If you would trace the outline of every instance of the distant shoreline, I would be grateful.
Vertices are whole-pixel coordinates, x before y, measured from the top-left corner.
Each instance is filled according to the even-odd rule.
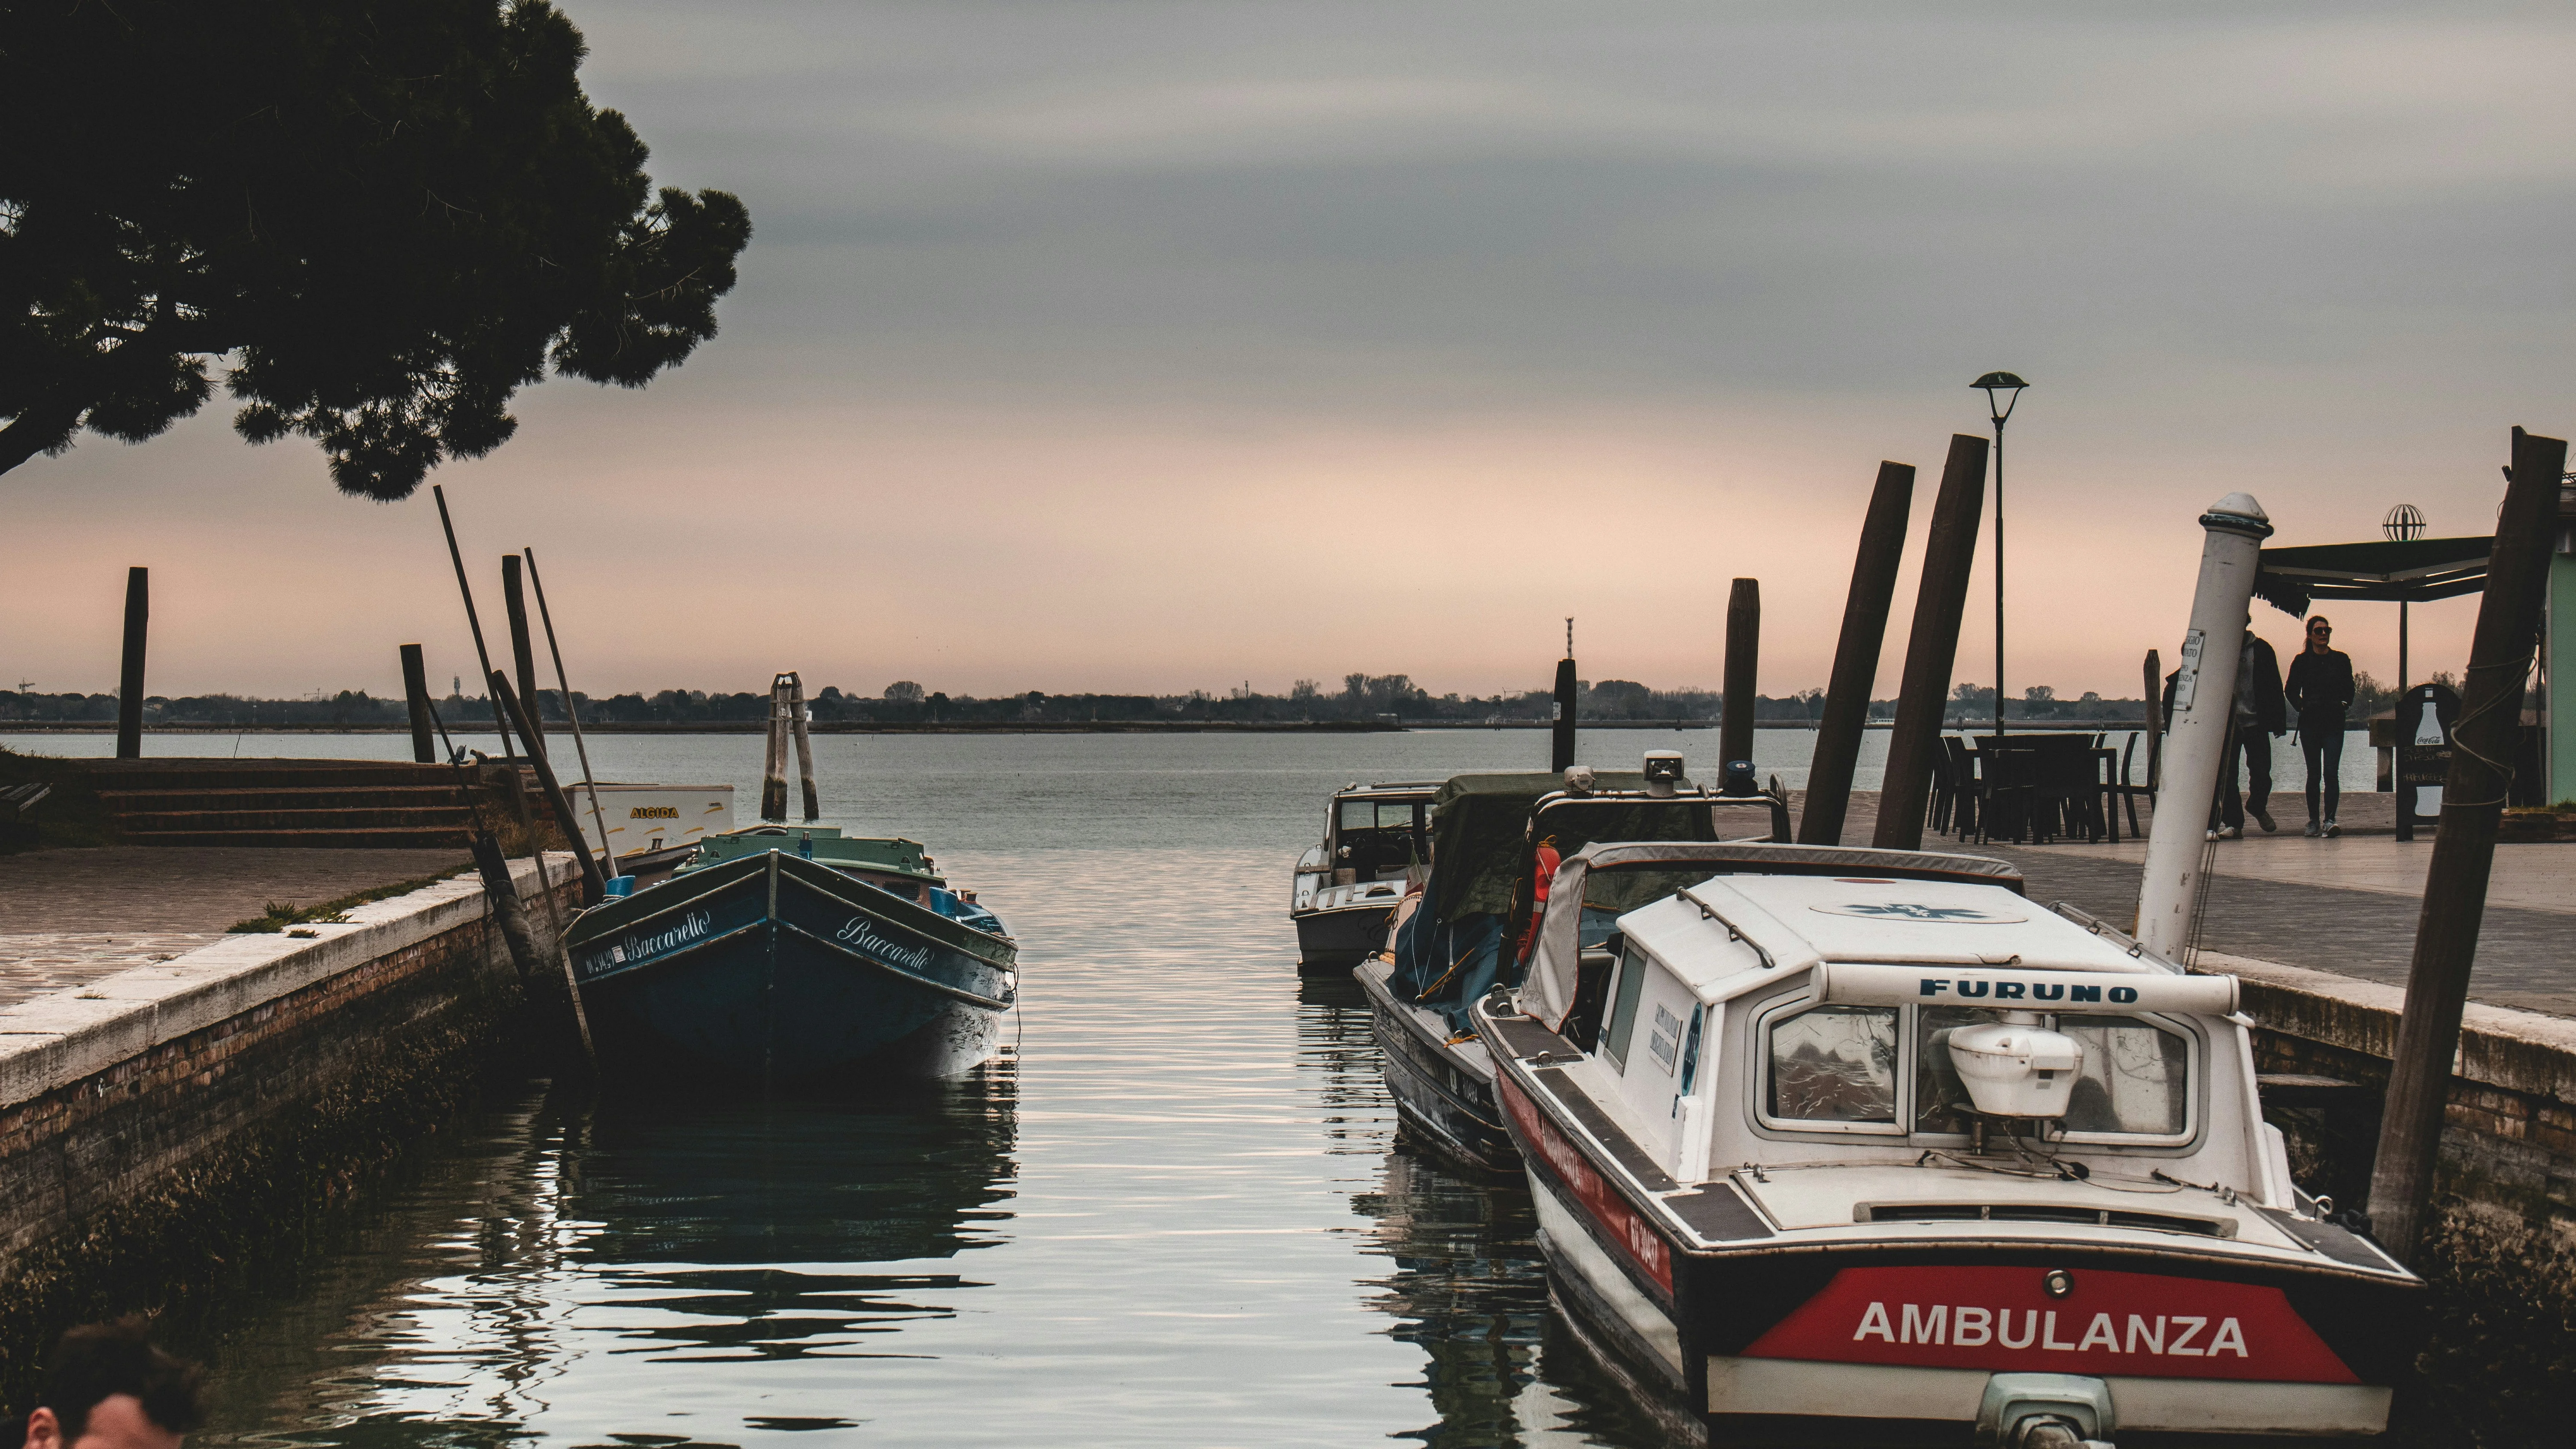
[[[1401,723],[1356,721],[1147,721],[890,723],[815,721],[808,726],[811,734],[1183,734],[1196,733],[1371,734],[1435,731],[1547,730],[1549,721],[1464,722],[1427,720]],[[184,723],[147,727],[146,736],[303,735],[407,735],[408,725],[244,725]],[[762,734],[767,726],[762,721],[584,724],[586,735]],[[2113,731],[2143,728],[2142,720],[2089,720],[2085,721],[2011,721],[2008,728],[2022,732]],[[0,734],[114,735],[114,724],[0,721]],[[1580,731],[1622,730],[1714,731],[1719,724],[1708,720],[1580,721]],[[1755,723],[1758,730],[1815,731],[1811,721],[1768,720]],[[487,722],[471,722],[454,732],[479,736],[494,733]],[[1990,727],[1990,719],[1947,722],[1944,729]],[[548,734],[569,737],[569,726],[549,724]],[[1868,730],[1886,730],[1893,722],[1870,721]]]

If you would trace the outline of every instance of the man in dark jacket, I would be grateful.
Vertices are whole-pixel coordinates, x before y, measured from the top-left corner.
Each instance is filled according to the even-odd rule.
[[[2240,838],[2248,814],[2268,833],[2278,829],[2267,808],[2271,785],[2271,738],[2287,732],[2288,714],[2277,656],[2271,646],[2248,628],[2244,635],[2239,657],[2230,742],[2221,766],[2218,797],[2213,806],[2210,839]],[[2241,749],[2246,777],[2240,794],[2236,759]]]
[[[2354,674],[2349,656],[2330,647],[2332,629],[2328,619],[2320,616],[2308,620],[2305,648],[2293,658],[2284,690],[2286,700],[2296,713],[2301,751],[2306,767],[2307,836],[2339,837],[2339,772],[2349,710],[2355,696]],[[2319,816],[2322,785],[2323,813]]]

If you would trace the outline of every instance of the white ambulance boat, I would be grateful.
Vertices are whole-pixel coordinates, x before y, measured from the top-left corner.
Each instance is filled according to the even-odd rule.
[[[2281,1134],[2263,1121],[2234,978],[2188,974],[2070,908],[2034,905],[2002,863],[1902,852],[1772,845],[1594,845],[1560,867],[1526,984],[1476,1004],[1509,1130],[1527,1167],[1557,1299],[1583,1338],[1650,1408],[1693,1441],[1866,1439],[2038,1446],[2373,1434],[2385,1428],[2392,1383],[2414,1349],[2421,1282],[2293,1186]],[[1615,935],[1587,951],[1571,903],[1605,893],[1586,876],[1635,863],[1668,873],[1688,854],[1700,879],[1619,916]]]

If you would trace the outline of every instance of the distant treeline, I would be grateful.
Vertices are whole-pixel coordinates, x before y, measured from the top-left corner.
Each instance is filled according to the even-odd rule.
[[[1160,695],[1027,693],[994,697],[949,694],[900,680],[870,695],[828,685],[810,699],[816,720],[860,724],[1078,724],[1092,722],[1264,722],[1499,723],[1545,720],[1553,701],[1544,689],[1488,696],[1434,695],[1404,675],[1350,674],[1336,691],[1302,679],[1285,694],[1266,694],[1240,687],[1219,695],[1203,691]],[[226,694],[146,699],[147,724],[270,727],[388,726],[408,719],[403,700],[345,690],[286,699],[260,699]],[[767,713],[767,693],[676,690],[597,697],[574,693],[585,723],[674,725],[756,722]],[[1605,680],[1580,684],[1579,715],[1589,720],[1713,722],[1723,708],[1721,691],[1697,687],[1657,689],[1633,681]],[[0,691],[0,721],[113,724],[118,712],[115,695]],[[2144,718],[2139,699],[2061,698],[2048,686],[2033,686],[2010,706],[2013,719],[2132,721]],[[1807,688],[1785,697],[1758,696],[1756,720],[1782,722],[1820,719],[1825,691]],[[485,697],[451,693],[434,703],[446,725],[488,728],[493,713]],[[1965,722],[1992,715],[1993,688],[1963,682],[1952,691],[1951,716]],[[544,690],[541,703],[546,719],[565,718],[560,694]],[[2368,709],[2356,707],[2357,718],[2385,703],[2382,691],[2363,675]],[[1872,718],[1893,718],[1894,700],[1873,701]]]

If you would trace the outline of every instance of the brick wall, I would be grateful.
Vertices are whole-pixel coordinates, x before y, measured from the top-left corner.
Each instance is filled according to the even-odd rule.
[[[2520,1224],[2564,1246],[2576,1246],[2576,1021],[2472,1004],[2467,1010],[2446,1113],[2437,1189],[2480,1215]],[[2396,987],[2203,952],[2204,968],[2235,973],[2243,984],[2244,1009],[2260,1023],[2256,1040],[2258,1071],[2320,1076],[2358,1084],[2358,1091],[2327,1093],[2288,1108],[2267,1103],[2267,1113],[2291,1140],[2295,1176],[2311,1190],[2328,1190],[2342,1206],[2363,1206],[2404,994]]]
[[[410,1142],[470,1104],[478,1068],[516,1035],[526,1001],[561,1006],[561,985],[525,994],[471,876],[353,910],[348,924],[317,925],[312,940],[250,934],[0,1012],[0,1392],[12,1400],[27,1386],[36,1358],[65,1325],[176,1302],[216,1262],[234,1262],[295,1240],[294,1226],[341,1197]],[[520,864],[521,890],[541,934],[547,925],[531,867]],[[557,886],[568,905],[577,887]]]

